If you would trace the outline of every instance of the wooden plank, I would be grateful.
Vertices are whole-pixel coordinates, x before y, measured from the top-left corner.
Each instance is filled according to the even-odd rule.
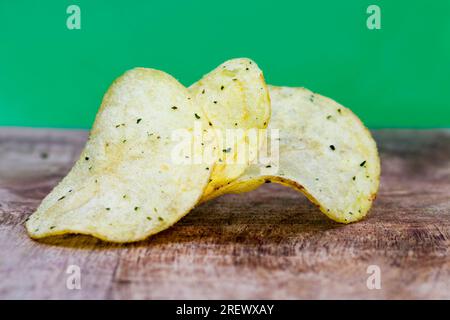
[[[198,207],[172,228],[145,241],[129,245],[111,245],[87,236],[64,236],[37,242],[28,238],[23,226],[24,221],[35,209],[41,200],[69,170],[85,142],[88,133],[81,131],[12,128],[0,128],[0,298],[57,299],[130,299],[157,298],[272,299],[335,298],[339,299],[372,298],[394,299],[413,298],[450,298],[450,263],[449,252],[450,220],[450,132],[443,130],[418,131],[388,130],[374,132],[381,152],[383,174],[380,192],[370,216],[362,222],[345,226],[330,221],[299,193],[277,185],[267,185],[249,194],[224,196]],[[66,268],[73,263],[81,268],[81,290],[68,290]],[[381,290],[369,290],[366,286],[368,265],[378,265],[381,271]]]

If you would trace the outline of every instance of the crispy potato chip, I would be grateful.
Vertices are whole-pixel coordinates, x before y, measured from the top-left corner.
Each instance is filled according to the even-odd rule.
[[[88,234],[107,241],[120,242],[138,241],[169,227],[191,210],[202,194],[208,182],[212,165],[204,164],[178,163],[173,157],[173,151],[179,142],[173,141],[172,134],[177,129],[192,132],[197,122],[205,118],[199,105],[193,103],[188,90],[167,73],[151,69],[137,68],[127,72],[113,83],[104,98],[86,146],[77,162],[71,171],[62,181],[43,201],[37,210],[29,219],[25,225],[31,238],[38,238],[69,233]],[[204,149],[195,146],[188,157],[194,156]]]
[[[256,155],[258,150],[258,140],[252,137],[255,129],[262,129],[267,127],[271,115],[269,93],[262,72],[252,60],[242,58],[227,61],[205,76],[189,88],[195,102],[201,105],[209,121],[210,128],[215,129],[219,141],[218,152],[218,161],[214,168],[208,185],[204,193],[205,196],[239,177],[245,170]]]
[[[303,88],[294,88],[269,86],[272,104],[272,117],[269,129],[272,135],[271,146],[279,142],[279,158],[273,148],[269,148],[271,162],[252,164],[242,176],[229,185],[201,199],[207,200],[226,193],[238,193],[250,191],[267,182],[276,182],[293,188],[302,192],[330,218],[341,223],[348,223],[360,220],[368,213],[379,187],[380,163],[375,142],[360,120],[349,110],[334,101]],[[274,138],[273,129],[279,129],[279,137]]]

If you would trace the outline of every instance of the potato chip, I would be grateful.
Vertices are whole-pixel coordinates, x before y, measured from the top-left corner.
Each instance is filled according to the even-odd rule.
[[[257,139],[252,139],[251,135],[254,134],[254,130],[266,128],[269,122],[271,112],[269,93],[262,72],[252,60],[242,58],[227,61],[215,69],[193,85],[189,89],[194,98],[195,102],[201,105],[209,121],[209,127],[215,130],[219,138],[218,159],[211,176],[210,181],[205,191],[204,196],[234,180],[242,174],[256,155],[258,150]]]
[[[360,220],[368,213],[379,187],[380,163],[375,142],[360,120],[348,109],[334,101],[303,88],[294,88],[269,86],[272,104],[272,117],[269,129],[272,135],[271,145],[279,144],[278,157],[276,148],[269,148],[271,162],[252,164],[240,178],[203,199],[207,200],[222,194],[247,192],[256,188],[266,182],[280,183],[302,192],[330,218],[341,223],[348,223]],[[274,129],[279,129],[279,137],[273,138]]]
[[[43,201],[37,210],[29,219],[25,225],[32,239],[69,233],[74,233],[91,235],[107,241],[122,242],[138,241],[169,227],[190,211],[204,191],[210,176],[213,163],[180,163],[174,159],[173,152],[179,142],[172,139],[173,130],[194,131],[196,122],[203,121],[203,126],[208,126],[201,107],[194,103],[187,89],[167,73],[151,69],[137,68],[127,72],[113,83],[104,98],[91,132],[90,137],[79,159],[71,171],[62,181]],[[182,158],[189,158],[195,156],[204,150],[197,143],[193,149]]]

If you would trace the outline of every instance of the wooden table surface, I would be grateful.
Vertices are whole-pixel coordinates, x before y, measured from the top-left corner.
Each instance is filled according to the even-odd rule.
[[[450,298],[450,131],[439,130],[425,131],[388,130],[374,132],[382,158],[382,175],[380,192],[369,217],[361,222],[344,226],[330,221],[300,194],[285,187],[271,184],[245,195],[227,195],[200,206],[194,210],[173,227],[145,241],[128,245],[108,244],[87,236],[64,236],[37,242],[27,237],[23,222],[36,208],[42,199],[69,170],[88,137],[85,131],[54,130],[14,128],[0,128],[0,298],[39,299],[177,299],[306,299],[355,299]],[[69,290],[66,285],[68,265],[79,265],[81,273],[81,290]],[[366,283],[369,276],[367,269],[371,264],[380,267],[381,289],[369,290]]]

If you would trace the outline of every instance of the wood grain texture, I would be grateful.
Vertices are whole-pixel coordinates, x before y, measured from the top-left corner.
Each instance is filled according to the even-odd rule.
[[[380,193],[368,218],[361,222],[344,226],[330,221],[300,194],[285,187],[270,184],[248,194],[224,196],[196,208],[172,228],[145,241],[129,245],[113,245],[85,236],[64,236],[37,242],[27,237],[23,222],[35,209],[43,198],[68,171],[84,145],[87,135],[85,131],[71,131],[13,128],[0,128],[0,298],[41,299],[177,299],[220,299],[325,299],[355,299],[450,298],[450,259],[449,255],[450,219],[450,132],[442,130],[426,131],[387,130],[374,132],[382,158],[382,176]],[[72,264],[80,266],[82,290],[66,289],[66,267]],[[381,290],[367,290],[368,265],[378,265],[381,269]]]

